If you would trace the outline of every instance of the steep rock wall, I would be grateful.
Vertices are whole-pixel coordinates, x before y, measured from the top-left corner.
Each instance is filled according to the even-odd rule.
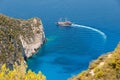
[[[9,68],[12,68],[12,65],[16,62],[18,64],[25,63],[25,59],[30,57],[35,53],[37,52],[38,48],[40,48],[42,44],[43,44],[45,40],[45,36],[42,23],[39,18],[34,18],[27,20],[17,19],[8,17],[1,14],[0,15],[0,66],[2,66],[2,64],[6,63]]]
[[[24,35],[20,35],[20,39],[22,43],[25,53],[28,58],[32,56],[33,54],[37,52],[38,49],[42,46],[45,41],[45,36],[42,23],[39,19],[35,18],[33,18],[30,24],[31,24],[31,28],[33,35],[34,36],[26,37],[28,36],[24,37],[22,36]]]

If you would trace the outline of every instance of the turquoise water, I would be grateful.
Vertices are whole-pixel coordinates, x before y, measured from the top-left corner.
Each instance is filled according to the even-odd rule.
[[[47,80],[65,80],[68,78],[73,76],[86,69],[91,61],[95,59],[99,56],[105,53],[105,52],[112,51],[120,40],[120,1],[118,0],[66,0],[36,0],[1,0],[0,3],[0,12],[6,15],[17,18],[27,19],[33,17],[37,17],[41,18],[44,25],[44,29],[48,40],[39,51],[38,53],[28,60],[28,68],[33,70],[35,72],[41,71],[47,76]],[[59,27],[55,25],[55,22],[61,17],[66,17],[71,20],[74,24],[70,27]]]

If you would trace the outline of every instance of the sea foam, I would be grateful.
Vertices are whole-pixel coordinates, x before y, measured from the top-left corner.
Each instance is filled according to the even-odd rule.
[[[102,36],[106,41],[107,37],[106,34],[103,32],[95,28],[94,28],[87,26],[76,24],[72,24],[72,27],[77,27],[89,29],[95,31],[101,35],[102,35]]]

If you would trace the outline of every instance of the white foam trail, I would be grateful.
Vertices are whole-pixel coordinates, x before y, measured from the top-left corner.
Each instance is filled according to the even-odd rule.
[[[72,27],[79,27],[89,29],[97,32],[102,35],[105,40],[107,37],[104,32],[101,31],[97,29],[90,27],[82,25],[74,24],[72,24]]]

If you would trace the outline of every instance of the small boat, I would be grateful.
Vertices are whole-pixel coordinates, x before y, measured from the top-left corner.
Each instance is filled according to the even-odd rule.
[[[61,18],[60,19],[57,23],[58,26],[67,26],[68,27],[72,25],[72,22],[67,20],[66,18],[63,22]]]

